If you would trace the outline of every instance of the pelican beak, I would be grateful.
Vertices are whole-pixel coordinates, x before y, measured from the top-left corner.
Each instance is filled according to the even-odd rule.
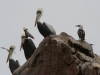
[[[34,39],[34,38],[26,29],[25,31],[25,35],[28,37],[30,37]]]
[[[23,45],[23,38],[21,42],[20,50],[20,52]]]
[[[9,59],[10,54],[9,52],[7,59],[6,63],[7,63]]]
[[[35,27],[38,19],[38,14],[36,16],[35,25]]]

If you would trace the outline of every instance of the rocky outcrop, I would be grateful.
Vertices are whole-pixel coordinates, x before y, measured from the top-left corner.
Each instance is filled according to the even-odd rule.
[[[20,67],[14,71],[13,75],[100,75],[100,57],[97,55],[93,53],[93,49],[91,45],[85,41],[83,42],[79,40],[75,40],[74,38],[67,34],[63,32],[59,35],[51,35],[46,38],[40,43],[38,47],[33,54],[28,60],[27,62],[26,62]]]

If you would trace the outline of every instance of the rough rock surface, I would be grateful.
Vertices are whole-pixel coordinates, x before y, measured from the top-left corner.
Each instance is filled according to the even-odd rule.
[[[29,59],[27,62],[26,62],[20,67],[14,71],[13,75],[100,75],[100,57],[97,55],[93,53],[93,49],[91,45],[85,41],[84,42],[78,41],[80,40],[75,40],[74,38],[67,34],[63,32],[59,35],[51,35],[46,38],[40,43],[38,47],[33,54]]]

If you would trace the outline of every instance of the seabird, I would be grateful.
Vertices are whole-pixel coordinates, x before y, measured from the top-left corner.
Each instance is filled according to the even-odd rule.
[[[15,61],[12,57],[13,52],[14,54],[15,46],[13,45],[11,45],[9,49],[9,52],[6,63],[7,63],[9,59],[9,67],[12,74],[13,74],[13,73],[20,65],[18,60]]]
[[[83,26],[81,25],[76,25],[76,27],[79,27],[77,34],[78,34],[80,40],[83,41],[85,40],[85,31],[83,30]]]
[[[36,13],[37,15],[36,16],[35,25],[36,27],[36,23],[38,28],[38,29],[41,34],[42,34],[44,38],[52,34],[55,35],[56,35],[56,32],[54,28],[50,25],[44,22],[42,23],[41,24],[40,19],[43,13],[43,10],[42,9],[38,9]]]
[[[23,29],[25,33],[26,34],[22,34],[21,38],[22,40],[20,49],[20,51],[22,47],[23,47],[25,58],[28,60],[34,52],[36,48],[36,47],[32,40],[29,38],[27,37],[30,37],[34,39],[34,37],[29,33],[27,28],[24,27]]]

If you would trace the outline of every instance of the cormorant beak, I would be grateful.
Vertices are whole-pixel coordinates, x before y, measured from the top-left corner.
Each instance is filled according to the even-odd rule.
[[[9,52],[6,63],[8,62],[10,54],[10,52]]]
[[[38,20],[38,14],[36,16],[35,25],[35,27]]]
[[[78,25],[75,25],[75,27],[78,27]]]
[[[25,35],[28,37],[30,37],[34,39],[34,37],[27,31],[29,30],[25,30]]]
[[[81,27],[79,25],[75,25],[75,27]]]

